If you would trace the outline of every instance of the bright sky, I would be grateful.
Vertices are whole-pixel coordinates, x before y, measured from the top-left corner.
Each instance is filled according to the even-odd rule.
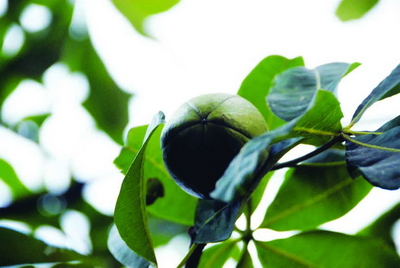
[[[108,0],[77,0],[87,18],[89,29],[95,45],[116,81],[127,91],[135,94],[130,106],[130,127],[149,123],[153,115],[160,110],[166,112],[167,118],[182,102],[201,93],[220,92],[236,93],[243,79],[264,57],[275,54],[291,58],[303,55],[308,68],[331,62],[359,62],[363,65],[345,78],[339,88],[339,96],[345,116],[344,123],[348,121],[357,106],[369,93],[400,61],[400,34],[400,3],[396,0],[381,1],[365,18],[352,22],[342,23],[335,17],[334,12],[340,0],[252,0],[248,1],[230,0],[183,0],[169,11],[150,18],[146,23],[152,39],[139,35],[115,9]],[[122,177],[111,162],[120,149],[104,135],[95,130],[93,121],[78,104],[87,97],[87,86],[78,74],[70,74],[64,66],[56,65],[50,69],[44,79],[45,89],[40,84],[32,84],[24,89],[26,94],[16,93],[25,96],[38,97],[36,108],[51,110],[55,113],[39,133],[44,150],[28,143],[21,152],[15,152],[15,146],[27,143],[1,127],[0,135],[9,139],[0,139],[0,156],[12,163],[21,178],[34,188],[41,184],[44,176],[46,187],[58,189],[46,179],[53,179],[54,170],[60,171],[58,183],[65,186],[68,182],[70,168],[75,176],[85,181],[92,181],[86,193],[95,206],[107,213],[112,212]],[[375,189],[367,199],[348,215],[325,227],[335,230],[353,233],[400,199],[399,192]],[[378,105],[365,114],[363,118],[370,118],[359,129],[373,129],[399,113],[398,99]],[[2,115],[11,122],[22,116],[17,113],[25,105],[18,99],[18,110],[12,102]],[[65,87],[55,90],[54,82],[58,79],[66,79]],[[32,98],[27,98],[25,103],[32,102]]]

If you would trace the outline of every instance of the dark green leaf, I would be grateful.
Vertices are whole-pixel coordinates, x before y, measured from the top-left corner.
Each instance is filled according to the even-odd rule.
[[[133,1],[127,0],[114,0],[112,1],[117,8],[130,22],[134,26],[136,30],[142,34],[146,34],[144,23],[145,20],[148,16],[163,12],[169,9],[178,3],[179,3],[179,0],[137,0]]]
[[[19,179],[17,175],[11,165],[8,164],[5,160],[1,159],[0,160],[0,178],[3,182],[9,186],[13,194],[13,198],[16,199],[27,196],[31,194],[31,192]]]
[[[275,55],[264,58],[254,69],[253,69],[243,81],[237,94],[248,100],[258,108],[258,109],[263,115],[268,125],[270,130],[274,129],[283,124],[285,122],[272,113],[265,100],[270,91],[271,86],[275,76],[290,68],[297,66],[304,66],[303,58],[299,57],[292,59],[288,59],[284,57]]]
[[[394,126],[390,129],[386,130],[387,125],[384,126],[376,131],[376,132],[381,134],[372,134],[356,136],[350,140],[346,141],[346,160],[349,172],[354,177],[361,175],[373,185],[386,189],[391,189],[391,190],[400,188],[400,171],[398,168],[398,164],[400,160],[400,126]]]
[[[289,69],[276,77],[275,81],[270,93],[267,97],[268,103],[274,113],[279,117],[286,121],[290,121],[302,115],[313,105],[313,101],[316,94],[317,90],[322,89],[335,93],[339,82],[348,72],[358,66],[357,64],[337,63],[330,63],[318,67],[312,70],[302,67],[297,67]]]
[[[316,227],[326,222],[341,217],[357,205],[368,193],[372,187],[362,179],[352,180],[348,175],[344,161],[339,162],[302,165],[295,168],[289,169],[285,176],[285,180],[272,204],[268,208],[265,217],[261,225],[264,228],[268,228],[279,231],[298,230],[308,230]]]
[[[0,245],[1,258],[0,259],[0,266],[6,266],[31,263],[63,262],[88,260],[88,258],[70,250],[54,247],[32,237],[7,228],[0,227],[0,235],[2,242]]]
[[[157,217],[186,225],[193,225],[194,215],[197,199],[183,191],[170,176],[163,163],[160,141],[161,128],[158,128],[153,134],[147,145],[146,152],[144,159],[144,179],[156,178],[162,183],[164,190],[164,195],[162,198],[158,198],[156,202],[147,208],[148,211]],[[116,165],[120,167],[125,172],[137,154],[141,146],[145,133],[146,126],[142,126],[140,127],[133,128],[129,131],[127,141],[120,154],[115,160]]]
[[[342,0],[336,11],[336,15],[338,16],[340,20],[345,21],[347,21],[361,18],[363,16],[375,6],[379,1],[380,0]]]
[[[396,249],[396,246],[393,237],[393,228],[396,223],[400,218],[400,203],[398,203],[388,211],[383,214],[371,224],[359,232],[358,235],[372,236],[377,238],[384,239],[386,243]]]
[[[217,200],[213,200],[199,199],[195,217],[195,225],[194,225],[196,234],[195,239],[195,243],[201,244],[204,243],[224,241],[230,237],[235,225],[235,223],[241,211],[242,199],[236,199],[229,203],[221,202]]]
[[[153,118],[153,122],[149,126],[145,135],[145,139],[143,144],[135,158],[123,181],[116,205],[114,217],[118,231],[124,241],[136,254],[152,263],[156,263],[156,259],[150,236],[146,218],[145,185],[143,175],[144,161],[145,151],[151,135],[157,128],[160,124],[164,123],[164,115],[160,113]]]
[[[199,266],[199,268],[220,267],[222,267],[229,258],[238,254],[239,254],[239,249],[236,241],[229,241],[228,239],[228,241],[214,245],[204,250]]]
[[[286,152],[294,146],[297,145],[297,141],[295,141],[278,150],[271,148],[270,154],[268,151],[270,149],[271,145],[283,139],[289,134],[293,127],[294,123],[288,123],[288,124],[254,138],[247,142],[236,157],[231,162],[227,169],[221,178],[217,181],[215,190],[210,194],[213,198],[221,201],[228,202],[238,197],[247,195],[249,191],[254,190],[260,180],[280,158],[283,152]]]
[[[370,106],[376,102],[396,94],[400,93],[400,65],[398,65],[385,79],[380,82],[378,86],[374,88],[372,92],[368,95],[358,107],[355,112],[352,118],[350,125],[351,126],[358,122],[364,113]]]
[[[338,233],[323,231],[311,231],[293,236],[289,238],[276,240],[268,242],[255,242],[259,258],[263,267],[285,268],[289,267],[294,268],[311,268],[331,268],[346,267],[369,268],[387,268],[400,267],[400,260],[395,251],[386,244],[380,240],[366,237],[352,236]]]
[[[115,225],[111,228],[108,238],[107,244],[110,251],[117,260],[122,264],[127,267],[133,268],[140,267],[150,267],[150,262],[136,254],[135,252],[130,249],[122,239]]]

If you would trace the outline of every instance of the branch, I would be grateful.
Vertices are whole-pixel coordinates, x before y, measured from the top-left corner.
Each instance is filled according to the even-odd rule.
[[[298,158],[285,162],[276,164],[271,170],[271,171],[276,170],[287,167],[293,167],[297,165],[297,164],[313,157],[327,150],[337,143],[343,140],[344,139],[340,136],[336,136],[326,143],[320,147],[309,153]]]

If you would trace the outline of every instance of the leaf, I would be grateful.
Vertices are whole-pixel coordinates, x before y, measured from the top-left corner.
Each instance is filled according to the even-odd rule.
[[[333,136],[337,136],[341,133],[342,129],[340,121],[343,116],[339,102],[331,92],[324,90],[318,90],[315,95],[315,98],[313,103],[298,120],[293,130],[293,134],[295,137],[300,136],[310,138],[314,142],[308,141],[309,144],[320,145],[330,140]]]
[[[383,214],[371,224],[359,232],[358,231],[358,235],[365,236],[371,236],[382,239],[395,250],[396,250],[396,246],[393,237],[393,230],[396,223],[400,218],[400,202],[399,204],[394,205],[391,209]]]
[[[275,55],[264,58],[254,69],[253,69],[243,81],[238,92],[238,94],[251,102],[263,115],[270,130],[274,129],[283,124],[284,122],[272,113],[265,100],[270,91],[271,86],[275,76],[290,68],[297,66],[304,66],[303,58],[299,57],[292,59],[288,59],[284,57]]]
[[[221,202],[217,200],[213,200],[199,199],[197,209],[196,207],[195,224],[194,226],[196,234],[194,242],[198,244],[223,241],[230,237],[235,226],[235,223],[241,211],[242,200],[240,199],[233,200],[232,202],[228,203]]]
[[[0,261],[0,266],[7,266],[30,263],[66,262],[71,261],[88,261],[89,258],[70,250],[51,246],[29,235],[26,235],[13,230],[2,227],[0,227],[0,236],[2,240],[0,247],[1,256]]]
[[[362,135],[351,138],[346,141],[346,161],[349,173],[354,177],[361,175],[373,185],[386,189],[394,190],[400,188],[400,171],[397,167],[400,160],[400,132],[399,117],[375,131],[381,134],[374,134]]]
[[[358,107],[355,112],[353,116],[351,121],[350,126],[352,126],[358,122],[366,110],[376,102],[381,100],[399,93],[400,91],[400,63],[386,78],[379,83],[377,87],[375,87],[371,93],[366,97]]]
[[[246,248],[237,265],[236,268],[252,268],[254,267],[252,259],[248,249]]]
[[[268,104],[272,111],[279,117],[286,121],[290,121],[300,116],[306,112],[312,104],[317,91],[323,89],[335,93],[339,82],[346,74],[358,66],[358,64],[336,63],[332,63],[328,64],[322,65],[312,70],[302,67],[295,67],[288,70],[279,75],[275,78],[274,85],[271,89],[270,93],[267,97]]]
[[[28,196],[32,193],[31,192],[19,179],[12,166],[2,159],[0,159],[0,178],[3,182],[9,186],[12,192],[14,200],[15,199],[21,198],[23,197]]]
[[[156,264],[156,259],[149,232],[146,215],[145,193],[144,184],[143,171],[145,150],[152,134],[160,124],[164,123],[164,116],[161,112],[154,117],[152,122],[148,127],[143,144],[134,160],[123,181],[116,205],[114,216],[116,226],[120,235],[125,242],[136,254],[152,263]]]
[[[216,187],[210,194],[212,198],[222,201],[227,202],[246,195],[256,187],[260,179],[267,173],[283,154],[292,148],[297,145],[297,141],[295,141],[278,150],[271,148],[270,152],[268,152],[272,144],[276,143],[286,137],[292,129],[294,124],[290,123],[271,131],[256,137],[247,142],[236,157],[231,162],[222,177],[216,182]]]
[[[122,239],[115,225],[113,225],[110,231],[108,238],[107,244],[110,251],[117,260],[122,264],[127,267],[135,268],[138,267],[150,267],[150,262],[136,254],[135,252],[130,249]]]
[[[151,214],[148,214],[148,223],[154,246],[156,247],[167,244],[171,239],[179,235],[187,235],[188,233],[189,226],[180,224],[178,223],[161,219]]]
[[[122,144],[123,132],[128,122],[128,103],[130,95],[120,89],[116,82],[112,79],[105,66],[96,52],[90,40],[86,37],[82,41],[78,41],[71,39],[67,42],[64,50],[63,59],[73,71],[83,72],[88,80],[90,87],[90,93],[88,98],[83,104],[96,121],[98,127],[103,130],[117,143]]]
[[[268,228],[279,231],[298,230],[307,230],[315,228],[324,223],[335,219],[341,217],[357,205],[368,193],[372,187],[362,179],[352,180],[348,175],[344,161],[339,162],[312,164],[304,164],[288,170],[285,176],[285,180],[272,203],[268,208],[260,228]]]
[[[155,131],[149,141],[146,149],[146,153],[144,157],[144,172],[143,176],[144,180],[152,178],[156,178],[162,183],[164,190],[164,195],[162,198],[158,198],[156,202],[150,206],[147,207],[148,212],[160,218],[186,225],[193,225],[194,213],[197,202],[196,198],[188,194],[179,187],[171,177],[165,167],[162,156],[162,152],[160,143],[161,127]],[[133,160],[140,149],[143,138],[144,138],[146,126],[139,126],[141,127],[132,128],[128,133],[128,138],[119,156],[115,160],[116,165],[121,168],[125,172],[129,167],[129,165]]]
[[[179,2],[179,0],[137,0],[133,1],[127,0],[113,0],[113,2],[116,7],[129,21],[140,34],[146,35],[145,27],[144,26],[144,22],[147,17],[158,13],[163,12],[171,8]]]
[[[223,267],[223,266],[231,256],[235,256],[235,255],[239,254],[239,249],[236,241],[229,241],[228,239],[228,241],[214,245],[208,248],[203,252],[202,257],[200,261],[199,268],[218,267]]]
[[[299,234],[288,238],[265,242],[255,241],[258,256],[263,267],[286,268],[286,267],[297,268],[303,267],[312,268],[322,267],[327,268],[348,267],[371,268],[379,267],[384,268],[400,267],[400,260],[396,252],[380,240],[366,237],[353,236],[339,233],[323,231],[312,231]]]
[[[336,11],[336,15],[340,20],[345,21],[353,20],[361,18],[363,16],[375,6],[379,1],[380,0],[342,0],[338,7]]]

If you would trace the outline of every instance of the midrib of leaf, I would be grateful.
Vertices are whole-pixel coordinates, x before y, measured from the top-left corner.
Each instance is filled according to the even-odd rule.
[[[310,128],[302,127],[294,127],[293,130],[295,131],[302,132],[306,132],[310,134],[326,136],[331,136],[329,137],[335,136],[339,136],[340,134],[341,133],[337,133],[325,131]]]
[[[256,246],[258,246],[262,247],[267,250],[282,256],[306,267],[311,268],[322,268],[318,266],[317,266],[313,263],[311,263],[306,260],[305,260],[294,254],[281,249],[276,248],[271,246],[269,246],[264,242],[256,241]]]
[[[318,203],[319,202],[323,200],[349,185],[354,182],[351,180],[345,180],[324,192],[312,198],[307,201],[300,204],[295,205],[290,208],[285,210],[278,214],[268,219],[269,220],[265,222],[260,226],[267,226],[293,213],[300,211],[305,208]]]

